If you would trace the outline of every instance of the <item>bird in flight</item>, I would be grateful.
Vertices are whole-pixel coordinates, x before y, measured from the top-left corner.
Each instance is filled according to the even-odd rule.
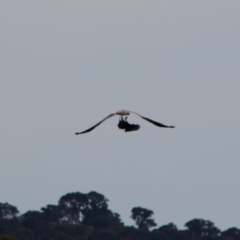
[[[130,111],[126,110],[121,110],[114,113],[113,113],[109,115],[93,126],[86,130],[81,132],[76,132],[75,134],[77,135],[86,133],[91,131],[101,124],[101,123],[110,118],[116,115],[117,115],[121,118],[119,118],[118,128],[124,130],[127,132],[136,131],[140,129],[140,125],[136,124],[131,124],[127,122],[127,118],[130,114],[134,114],[151,123],[159,127],[170,128],[174,128],[174,126],[168,126],[150,119],[143,116],[135,112]]]

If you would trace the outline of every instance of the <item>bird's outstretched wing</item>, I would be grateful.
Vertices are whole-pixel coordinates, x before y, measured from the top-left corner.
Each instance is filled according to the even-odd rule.
[[[109,118],[117,114],[115,113],[113,113],[109,115],[96,124],[90,128],[84,131],[80,132],[76,132],[75,134],[77,135],[86,133],[91,131],[98,126],[103,122]]]
[[[155,121],[151,119],[145,117],[135,112],[128,111],[131,113],[135,114],[145,120],[159,127],[170,128],[175,128],[175,126],[168,126],[161,123]]]

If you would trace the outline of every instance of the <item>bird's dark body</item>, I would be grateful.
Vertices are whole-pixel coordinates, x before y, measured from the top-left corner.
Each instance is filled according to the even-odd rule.
[[[140,126],[141,125],[133,124],[129,124],[126,120],[120,119],[118,124],[118,128],[124,130],[126,131],[124,132],[128,132],[135,131],[139,130]]]

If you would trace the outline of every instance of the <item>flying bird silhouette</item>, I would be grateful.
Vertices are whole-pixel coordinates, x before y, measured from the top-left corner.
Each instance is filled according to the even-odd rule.
[[[126,110],[121,110],[114,113],[113,113],[109,115],[93,126],[86,130],[81,132],[76,132],[75,134],[77,135],[86,133],[91,131],[101,124],[101,123],[110,118],[116,115],[120,116],[118,125],[119,129],[125,130],[125,132],[138,131],[136,130],[140,129],[140,125],[136,124],[131,124],[127,122],[127,118],[130,114],[134,114],[151,123],[159,127],[170,128],[174,128],[174,126],[168,126],[150,119],[139,114],[135,112]]]

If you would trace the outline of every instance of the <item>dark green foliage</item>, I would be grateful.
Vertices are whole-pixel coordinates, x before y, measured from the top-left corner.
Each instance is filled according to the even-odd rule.
[[[150,231],[151,227],[156,227],[157,225],[152,217],[154,211],[140,207],[134,207],[131,212],[131,217],[135,222],[138,228],[131,226],[126,226],[121,222],[120,215],[111,211],[108,207],[108,200],[101,194],[93,191],[86,194],[78,192],[73,193],[69,193],[61,197],[57,205],[49,205],[41,208],[41,211],[29,211],[19,216],[17,208],[7,203],[0,203],[0,240],[240,240],[240,229],[234,228],[230,228],[222,232],[209,220],[197,219],[193,219],[185,224],[187,230],[178,230],[175,224],[171,223],[161,226]]]
[[[16,233],[16,237],[19,239],[30,240],[34,240],[34,235],[33,231],[29,230],[31,229],[20,228],[18,232]]]
[[[4,219],[0,220],[0,237],[4,235],[7,235],[16,236],[17,233],[21,227],[21,224],[18,218],[13,218],[11,219]]]
[[[108,230],[101,230],[97,232],[96,232],[94,236],[93,235],[92,239],[97,240],[117,240],[118,238],[117,234],[116,233],[116,232]]]
[[[83,194],[79,192],[75,192],[77,193],[69,193],[61,197],[58,204],[62,212],[62,216],[60,220],[61,222],[69,224],[78,224],[82,221],[83,217],[83,213],[87,207],[88,203],[88,200],[86,194]]]
[[[105,198],[104,195],[98,193],[94,191],[91,191],[91,192],[87,194],[88,202],[88,208],[94,211],[98,211],[102,209],[107,209],[108,207],[108,203],[107,205],[108,199]]]
[[[0,240],[18,240],[14,237],[12,237],[8,235],[5,235],[1,237]]]
[[[45,234],[37,238],[37,240],[55,240],[48,235]]]
[[[88,193],[87,196],[87,204],[86,208],[82,211],[83,217],[84,215],[83,223],[93,225],[91,226],[100,227],[106,225],[107,219],[108,218],[114,215],[109,209],[108,211],[108,203],[107,205],[108,200],[101,194],[91,191],[93,192]]]
[[[131,217],[135,222],[139,229],[140,228],[144,228],[149,229],[149,228],[157,226],[157,225],[151,217],[152,217],[153,213],[153,211],[143,208],[139,207],[135,207],[130,211],[132,212]]]
[[[42,219],[44,219],[46,221],[54,223],[58,223],[63,217],[64,216],[64,212],[62,211],[61,207],[54,205],[47,205],[46,207],[42,207],[41,209],[42,213]]]
[[[222,236],[227,237],[233,240],[239,240],[240,238],[240,229],[238,229],[234,227],[232,228],[230,228],[222,232]]]
[[[169,223],[169,224],[164,225],[160,227],[159,228],[152,231],[151,238],[153,240],[161,239],[163,240],[174,239],[179,232],[177,228],[173,223]]]
[[[16,217],[19,212],[17,208],[16,207],[11,205],[7,203],[0,203],[0,220],[7,219],[11,219],[15,217]]]
[[[45,233],[48,229],[49,223],[46,221],[44,221],[43,214],[42,212],[36,211],[29,211],[20,216],[21,221],[22,225],[22,227],[30,230],[35,233],[35,237],[41,235],[44,230]]]
[[[192,234],[193,236],[200,237],[204,237],[207,239],[216,239],[220,234],[220,230],[214,226],[214,223],[208,220],[198,219],[193,219],[185,224],[185,225],[189,230]]]

